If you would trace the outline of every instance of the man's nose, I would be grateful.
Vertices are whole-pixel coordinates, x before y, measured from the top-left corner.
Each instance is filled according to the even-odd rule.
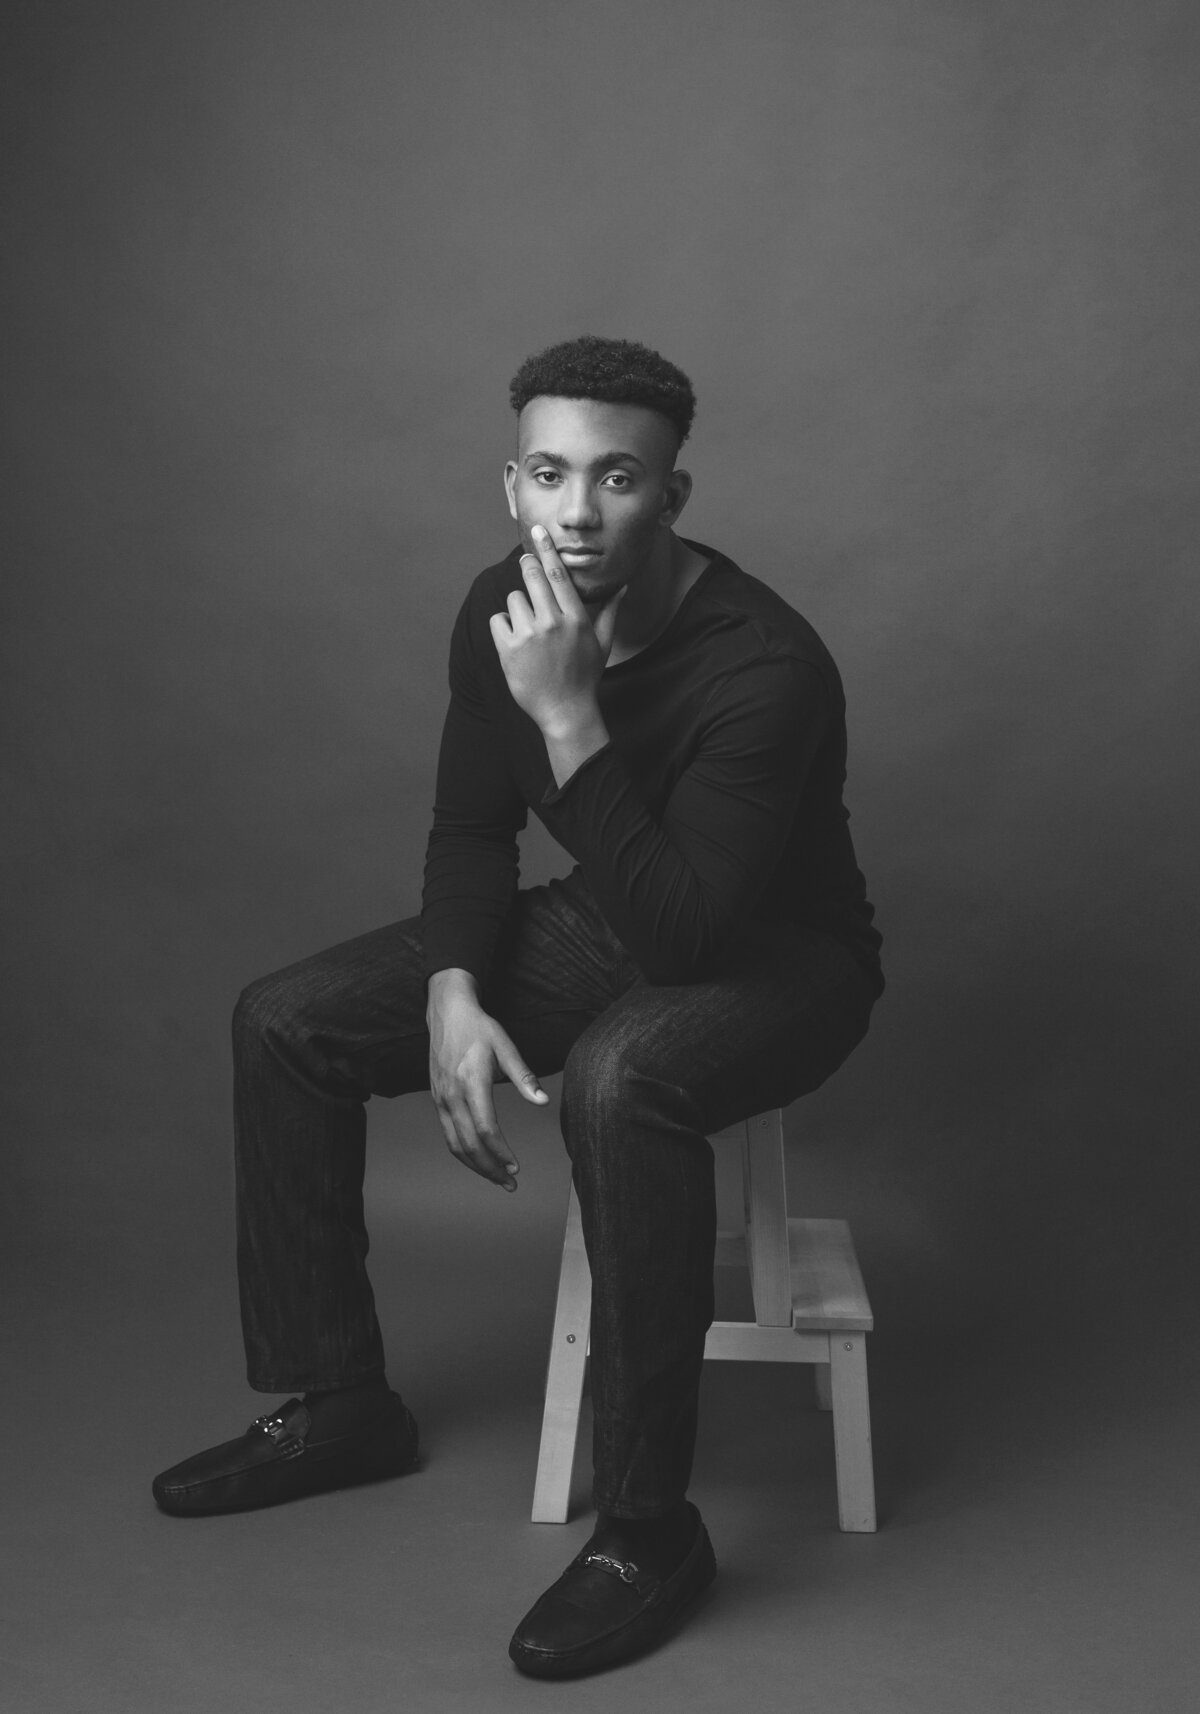
[[[598,527],[601,522],[593,485],[584,479],[566,482],[561,491],[559,510],[559,526],[566,529],[585,529]]]

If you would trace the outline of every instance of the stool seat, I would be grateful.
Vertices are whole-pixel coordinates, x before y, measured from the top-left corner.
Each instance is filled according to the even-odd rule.
[[[874,1321],[846,1221],[787,1217],[781,1109],[754,1117],[713,1135],[709,1141],[740,1145],[743,1169],[743,1217],[740,1229],[717,1234],[716,1266],[745,1265],[750,1275],[755,1321],[714,1321],[705,1340],[705,1359],[810,1363],[815,1366],[818,1407],[832,1411],[841,1530],[868,1533],[876,1528],[865,1339]],[[589,1343],[591,1286],[578,1201],[570,1189],[532,1516],[534,1522],[566,1522]]]
[[[791,1338],[794,1333],[867,1332],[873,1329],[873,1319],[847,1222],[835,1219],[804,1219],[792,1217],[787,1220],[791,1298],[791,1322],[778,1328],[745,1321],[713,1322],[706,1341],[705,1356],[769,1361],[755,1355],[761,1333],[781,1334],[789,1341],[786,1360],[805,1360],[796,1354],[806,1348]],[[746,1265],[743,1239],[718,1236],[716,1266]]]

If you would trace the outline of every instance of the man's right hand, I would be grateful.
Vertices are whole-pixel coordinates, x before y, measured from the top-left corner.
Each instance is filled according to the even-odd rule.
[[[475,977],[463,969],[447,969],[433,974],[428,983],[427,1020],[430,1037],[430,1084],[432,1097],[448,1147],[463,1164],[507,1190],[515,1191],[518,1164],[504,1137],[495,1114],[492,1087],[503,1072],[526,1099],[544,1105],[549,1098],[501,1025],[480,1007]]]

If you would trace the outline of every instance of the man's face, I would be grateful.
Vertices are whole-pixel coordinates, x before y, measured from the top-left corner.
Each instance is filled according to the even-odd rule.
[[[581,599],[591,608],[605,604],[621,586],[637,581],[665,527],[669,528],[682,505],[672,475],[677,441],[669,422],[657,412],[641,406],[542,395],[530,401],[520,413],[517,460],[506,465],[505,480],[511,514],[518,523],[522,547],[533,553],[532,526],[542,524],[547,530]]]

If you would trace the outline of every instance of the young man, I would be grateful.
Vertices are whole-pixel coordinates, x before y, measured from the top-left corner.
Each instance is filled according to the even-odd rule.
[[[811,627],[777,595],[721,554],[673,533],[692,483],[675,462],[695,410],[688,378],[643,345],[586,337],[531,357],[512,382],[519,444],[504,479],[521,546],[475,580],[457,618],[421,917],[364,936],[251,985],[234,1015],[239,1270],[250,1385],[298,1394],[237,1438],[177,1465],[153,1484],[159,1506],[181,1515],[240,1510],[408,1470],[417,1458],[417,1426],[385,1379],[383,1349],[364,1263],[363,1180],[366,1098],[430,1088],[449,1150],[474,1171],[511,1192],[519,1166],[496,1120],[491,1086],[506,1077],[530,1102],[545,1102],[538,1078],[563,1069],[561,1113],[593,1276],[594,1536],[518,1627],[509,1652],[523,1672],[554,1678],[610,1666],[652,1643],[716,1572],[700,1514],[687,1499],[705,1334],[711,1320],[715,1216],[710,1132],[816,1088],[860,1041],[882,984],[875,931],[842,806],[846,743],[843,694],[835,665]],[[517,891],[517,836],[531,808],[577,863],[565,880]]]

